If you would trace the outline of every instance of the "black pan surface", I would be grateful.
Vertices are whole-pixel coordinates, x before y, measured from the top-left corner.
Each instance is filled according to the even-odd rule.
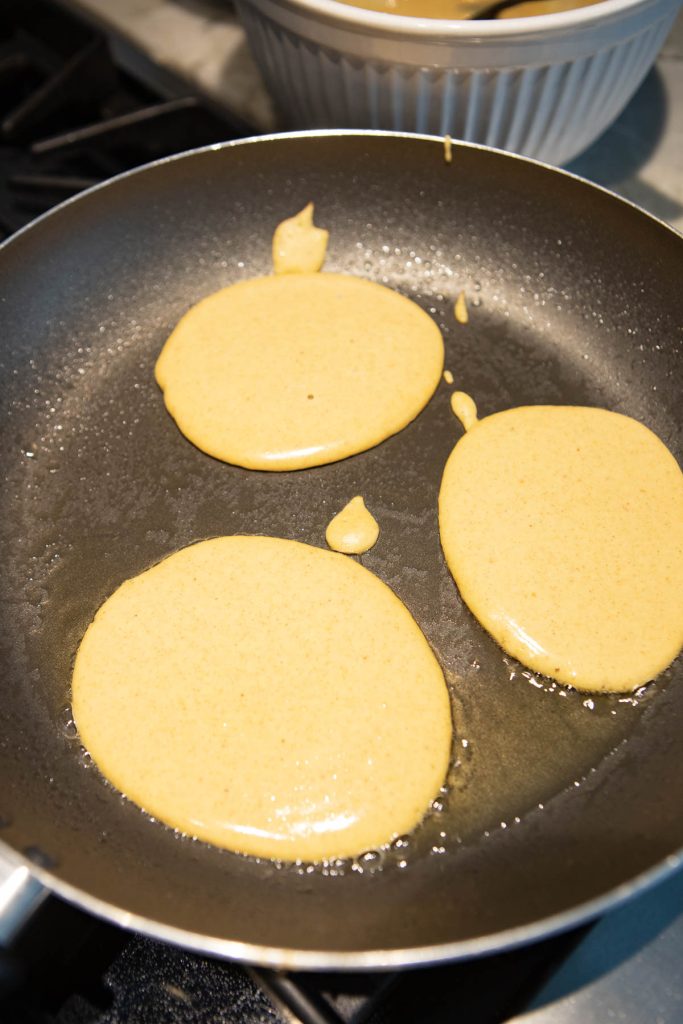
[[[441,325],[456,386],[474,395],[482,415],[517,404],[568,403],[604,406],[641,419],[681,458],[681,238],[644,213],[587,183],[528,161],[473,146],[456,146],[449,165],[439,141],[415,137],[325,133],[264,139],[189,153],[124,176],[59,208],[14,238],[0,253],[2,416],[0,463],[2,473],[1,558],[0,838],[32,859],[47,884],[98,913],[200,949],[270,963],[306,966],[376,966],[462,956],[533,938],[586,916],[677,863],[683,843],[683,666],[680,660],[635,698],[583,695],[532,677],[502,653],[464,607],[445,566],[438,540],[436,501],[443,464],[460,433],[445,383],[413,425],[375,449],[333,465],[287,474],[248,472],[213,460],[185,441],[166,412],[151,373],[157,354],[176,320],[200,297],[231,282],[270,271],[271,234],[278,221],[314,199],[317,222],[332,232],[326,269],[350,272],[388,283],[419,301]],[[432,643],[450,685],[458,740],[451,793],[406,845],[356,863],[287,867],[231,854],[178,836],[117,795],[84,756],[68,716],[70,670],[78,642],[98,606],[125,579],[193,540],[237,532],[278,535],[321,545],[331,515],[360,492],[382,526],[379,542],[362,560],[404,599]],[[470,324],[455,323],[452,302],[463,287],[470,300]]]

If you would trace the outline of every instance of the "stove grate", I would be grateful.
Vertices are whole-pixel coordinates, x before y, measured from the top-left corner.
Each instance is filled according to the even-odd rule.
[[[117,66],[107,40],[64,11],[43,0],[7,0],[0,13],[0,237],[6,237],[65,198],[121,172],[166,155],[244,135],[245,126],[234,123],[226,113],[196,95],[160,100],[158,95]]]

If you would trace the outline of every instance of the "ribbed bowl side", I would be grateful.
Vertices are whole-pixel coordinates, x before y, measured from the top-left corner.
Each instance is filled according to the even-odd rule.
[[[253,3],[237,3],[253,51],[269,89],[291,128],[369,128],[439,134],[513,151],[558,165],[567,162],[593,142],[619,114],[651,67],[677,15],[672,9],[631,37],[581,59],[542,66],[486,69],[430,68],[350,57],[297,36],[262,14]]]

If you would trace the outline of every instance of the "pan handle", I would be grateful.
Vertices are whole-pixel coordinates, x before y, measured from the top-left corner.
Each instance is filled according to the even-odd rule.
[[[47,896],[48,890],[32,875],[28,866],[6,847],[0,846],[0,949],[9,947]]]

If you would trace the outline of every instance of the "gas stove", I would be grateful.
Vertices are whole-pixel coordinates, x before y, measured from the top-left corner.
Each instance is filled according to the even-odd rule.
[[[591,926],[520,949],[468,962],[383,974],[295,974],[253,969],[203,957],[117,929],[53,898],[46,900],[0,968],[0,1021],[7,1024],[133,1024],[141,1022],[255,1024],[298,1020],[308,1024],[438,1024],[460,1020],[469,1024],[601,1024],[606,1020],[679,1024],[683,1016],[683,876],[679,873]],[[5,238],[56,203],[112,175],[174,152],[252,134],[264,126],[164,68],[156,80],[154,73],[136,74],[136,60],[122,59],[120,47],[100,25],[50,0],[6,0],[0,17],[0,234]],[[614,161],[614,140],[631,139],[630,155],[641,153],[643,165],[651,157],[653,120],[645,112],[663,89],[656,74],[648,80],[610,134],[576,162],[574,169],[603,181]],[[621,166],[623,191],[676,222],[683,208],[663,177],[657,187],[641,177],[633,160],[629,176]]]
[[[0,1003],[2,1024],[178,1024],[371,1024],[578,1024],[604,1024],[609,1020],[629,1024],[679,1024],[683,1017],[683,872],[588,927],[510,952],[463,963],[383,974],[286,974],[213,960],[119,930],[53,898],[44,904],[22,937],[0,983],[13,990]]]
[[[40,0],[8,0],[0,14],[0,229],[4,237],[64,199],[115,174],[178,151],[251,134],[251,128],[210,101],[179,87],[170,99],[126,71],[116,59],[108,39],[56,5]]]

